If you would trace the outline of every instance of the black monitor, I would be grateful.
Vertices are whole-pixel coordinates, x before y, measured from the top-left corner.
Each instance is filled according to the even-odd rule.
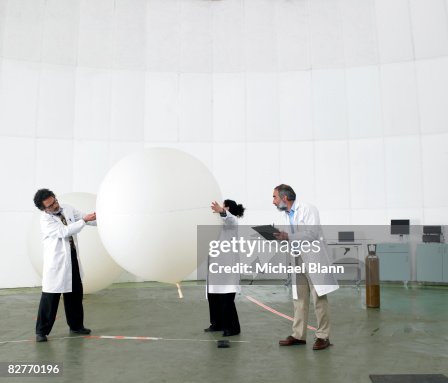
[[[354,232],[338,232],[338,242],[354,242]]]
[[[391,220],[391,234],[394,235],[406,235],[410,233],[410,220],[408,219],[395,219]]]
[[[423,226],[423,233],[426,234],[440,234],[442,233],[441,228],[441,226]]]

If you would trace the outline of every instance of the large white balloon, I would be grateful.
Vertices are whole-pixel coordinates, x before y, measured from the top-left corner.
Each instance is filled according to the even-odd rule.
[[[97,218],[100,235],[107,250],[117,263],[129,272],[146,279],[172,283],[180,281],[196,269],[197,263],[196,247],[197,241],[197,225],[208,225],[219,224],[219,217],[211,212],[210,205],[211,200],[221,200],[221,193],[216,180],[204,164],[190,155],[179,150],[164,148],[152,148],[125,157],[110,170],[103,181],[98,194],[97,203]]]
[[[96,227],[90,226],[86,226],[78,235],[78,240],[79,252],[84,273],[83,286],[85,294],[93,293],[109,286],[124,270],[114,262],[107,252],[102,243]],[[39,222],[42,213],[37,211],[32,219],[28,237],[28,253],[31,261],[37,273],[42,277],[43,263],[43,253],[42,236]],[[85,213],[89,213],[95,211],[96,197],[94,194],[77,192],[58,196],[58,199],[61,204],[68,204]]]

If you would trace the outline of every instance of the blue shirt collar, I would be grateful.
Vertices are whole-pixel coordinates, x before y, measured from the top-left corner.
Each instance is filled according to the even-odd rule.
[[[289,215],[294,215],[295,211],[298,210],[297,201],[294,201],[293,206],[292,204],[291,208],[289,212],[285,212]]]

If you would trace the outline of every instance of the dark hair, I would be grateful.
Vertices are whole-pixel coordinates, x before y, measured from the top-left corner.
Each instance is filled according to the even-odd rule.
[[[274,188],[278,191],[280,198],[281,198],[284,196],[286,196],[288,201],[295,201],[296,197],[296,194],[290,185],[282,184]]]
[[[54,193],[51,190],[47,189],[39,189],[35,194],[34,199],[34,203],[37,208],[41,210],[44,210],[45,208],[43,204],[43,201],[51,197],[52,197],[56,198]]]
[[[229,208],[229,212],[233,215],[237,217],[242,217],[244,213],[245,209],[242,204],[238,204],[233,200],[226,199],[225,201],[224,199],[224,206]]]

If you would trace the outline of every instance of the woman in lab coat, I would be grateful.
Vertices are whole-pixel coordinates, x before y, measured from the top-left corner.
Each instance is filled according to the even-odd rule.
[[[223,331],[223,336],[239,335],[240,331],[240,325],[234,301],[236,294],[240,292],[240,273],[221,273],[213,274],[208,271],[206,290],[209,304],[210,320],[210,326],[203,331],[208,332]],[[241,205],[232,200],[226,199],[222,206],[216,201],[212,202],[211,208],[214,213],[220,214],[223,222],[223,226],[219,240],[222,241],[230,241],[238,236],[238,219],[243,216],[245,208]],[[232,266],[237,264],[239,260],[238,252],[231,252],[220,255],[212,260],[220,266]]]

